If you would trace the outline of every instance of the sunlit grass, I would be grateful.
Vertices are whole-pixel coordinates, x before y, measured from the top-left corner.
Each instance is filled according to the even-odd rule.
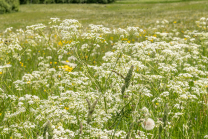
[[[0,27],[0,31],[2,31],[6,28],[11,26],[15,28],[23,28],[28,25],[31,25],[35,23],[48,23],[50,17],[57,17],[63,19],[76,19],[80,21],[83,25],[87,25],[91,23],[96,24],[102,24],[109,27],[143,26],[147,26],[154,23],[155,20],[166,19],[170,21],[176,20],[182,22],[188,22],[187,26],[193,22],[190,21],[196,20],[200,17],[202,17],[208,14],[208,1],[192,1],[190,2],[185,2],[163,3],[153,3],[147,4],[143,3],[133,4],[110,4],[106,5],[100,4],[51,4],[47,5],[43,4],[23,5],[20,6],[20,12],[0,15],[1,22]]]

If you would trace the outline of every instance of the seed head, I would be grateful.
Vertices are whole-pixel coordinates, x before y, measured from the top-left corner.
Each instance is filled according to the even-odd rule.
[[[153,119],[149,118],[147,119],[143,122],[142,127],[147,130],[151,130],[155,127],[155,123]]]

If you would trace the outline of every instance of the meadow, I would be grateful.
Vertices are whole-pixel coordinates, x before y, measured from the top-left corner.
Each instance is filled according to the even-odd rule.
[[[80,4],[20,5],[20,12],[0,15],[0,36],[0,139],[67,139],[71,138],[78,139],[164,139],[199,139],[208,138],[208,61],[208,1],[178,2],[174,1],[164,2],[147,1],[143,0],[139,1],[118,1],[110,5],[94,4]]]

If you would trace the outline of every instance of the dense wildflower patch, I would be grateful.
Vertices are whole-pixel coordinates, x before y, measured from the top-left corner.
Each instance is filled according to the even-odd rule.
[[[166,20],[160,21],[156,21],[154,28],[127,27],[128,28],[108,28],[101,25],[96,25],[90,24],[88,28],[83,28],[81,24],[76,20],[72,19],[66,19],[62,21],[57,18],[51,18],[51,22],[47,25],[39,24],[25,27],[27,29],[19,29],[14,32],[12,28],[8,28],[0,34],[0,76],[1,80],[0,85],[0,138],[36,138],[40,139],[45,137],[59,139],[66,138],[139,138],[143,139],[148,138],[181,138],[185,137],[190,138],[200,138],[207,137],[208,127],[207,119],[208,93],[208,57],[207,22],[208,18],[202,18],[196,22],[196,29],[182,31],[176,28],[172,28],[168,27],[170,23]],[[174,26],[176,26],[177,22],[173,22]]]

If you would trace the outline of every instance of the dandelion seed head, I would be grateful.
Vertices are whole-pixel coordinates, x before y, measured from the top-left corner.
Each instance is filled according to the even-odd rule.
[[[144,120],[142,124],[142,127],[146,130],[151,130],[155,127],[155,123],[153,119],[149,118],[145,120]]]

